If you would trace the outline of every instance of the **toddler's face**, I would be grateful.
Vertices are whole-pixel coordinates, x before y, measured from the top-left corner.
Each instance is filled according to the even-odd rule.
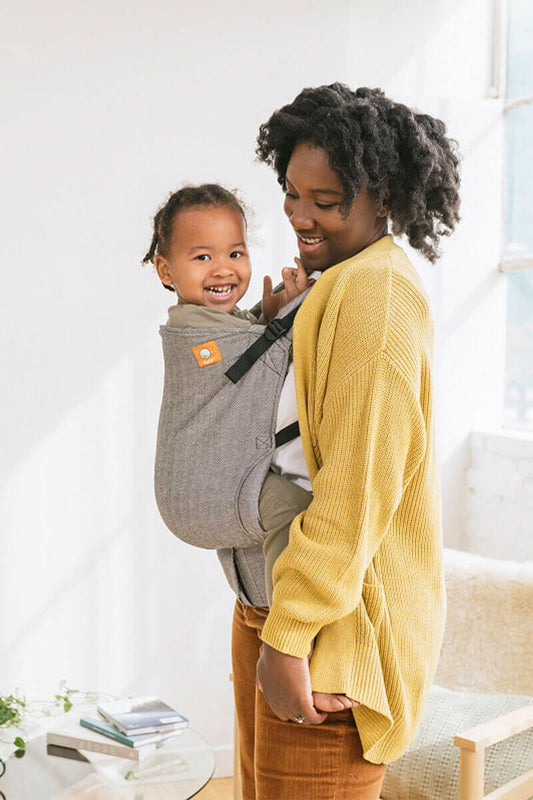
[[[156,256],[154,262],[162,283],[173,285],[177,293],[179,302],[212,307],[230,313],[248,288],[251,275],[251,267],[246,244],[246,232],[244,218],[238,210],[225,206],[197,206],[178,212],[173,222],[172,237],[168,257]]]

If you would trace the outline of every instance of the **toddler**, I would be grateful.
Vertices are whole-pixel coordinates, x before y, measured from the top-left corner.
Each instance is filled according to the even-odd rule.
[[[271,277],[264,276],[262,313],[258,318],[250,311],[238,309],[237,304],[248,289],[251,276],[251,266],[246,243],[246,221],[243,208],[236,196],[217,184],[205,184],[200,186],[187,186],[173,193],[154,218],[154,232],[150,248],[143,261],[153,263],[164,286],[177,294],[178,303],[169,308],[168,326],[177,327],[247,326],[265,324],[274,317],[284,305],[314,283],[314,279],[308,277],[300,261],[296,258],[297,268],[283,269],[284,290],[273,294]],[[295,476],[290,480],[270,470],[264,481],[259,500],[259,511],[262,525],[266,532],[263,547],[265,558],[265,576],[269,606],[272,600],[272,569],[276,559],[287,544],[291,522],[296,515],[307,508],[313,497],[307,476]],[[316,708],[325,711],[336,711],[356,704],[345,696],[313,693],[313,701]]]

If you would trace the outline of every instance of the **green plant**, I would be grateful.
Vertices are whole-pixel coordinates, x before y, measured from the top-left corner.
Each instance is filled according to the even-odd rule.
[[[101,695],[94,692],[82,692],[77,689],[68,688],[66,681],[62,680],[59,685],[58,691],[54,696],[54,700],[48,701],[36,701],[28,702],[25,697],[16,693],[3,696],[0,696],[0,730],[15,727],[20,731],[25,732],[24,728],[27,717],[37,718],[42,717],[48,717],[58,713],[71,711],[76,699],[80,702],[95,702]],[[22,736],[18,735],[11,739],[0,738],[0,742],[13,744],[20,750],[26,748],[26,741]]]

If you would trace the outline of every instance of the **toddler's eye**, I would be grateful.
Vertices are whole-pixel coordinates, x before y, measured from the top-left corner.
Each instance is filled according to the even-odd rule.
[[[245,254],[241,251],[232,251],[234,252],[230,253],[230,258],[236,259],[241,257]]]
[[[197,260],[204,261],[211,259],[209,258],[211,257],[207,254],[200,254],[194,258]]]

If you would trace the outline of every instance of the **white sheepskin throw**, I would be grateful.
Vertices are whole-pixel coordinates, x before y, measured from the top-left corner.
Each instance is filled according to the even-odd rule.
[[[445,633],[435,683],[450,689],[512,694],[533,695],[533,561],[516,562],[495,559],[445,547],[444,552],[448,609]]]

